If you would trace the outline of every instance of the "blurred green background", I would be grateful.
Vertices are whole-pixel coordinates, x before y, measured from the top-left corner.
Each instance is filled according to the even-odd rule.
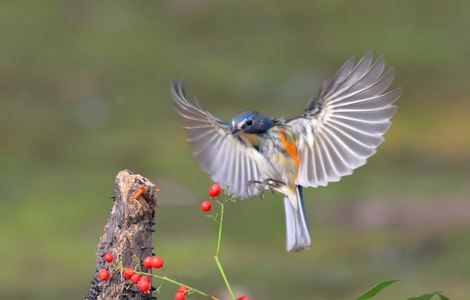
[[[2,299],[80,299],[86,294],[95,264],[94,252],[112,203],[114,176],[125,167],[154,180],[162,189],[156,220],[155,250],[166,259],[166,273],[208,291],[224,289],[212,259],[215,248],[215,228],[198,210],[198,202],[204,199],[210,180],[193,159],[169,97],[169,82],[177,77],[187,80],[189,97],[196,96],[203,107],[225,119],[243,108],[253,108],[276,116],[291,116],[301,112],[306,102],[346,59],[370,51],[384,55],[389,66],[397,67],[396,86],[406,88],[385,143],[367,165],[327,188],[308,189],[305,196],[314,242],[312,249],[301,253],[284,252],[284,215],[279,196],[240,202],[228,207],[221,259],[234,286],[256,299],[349,299],[383,279],[401,279],[400,283],[385,290],[377,299],[399,299],[435,290],[444,291],[451,299],[470,299],[470,201],[470,84],[469,1],[222,1],[198,0],[152,1],[4,1],[0,2],[0,189],[1,193],[0,212],[0,292]],[[161,299],[170,299],[176,287],[164,284]]]

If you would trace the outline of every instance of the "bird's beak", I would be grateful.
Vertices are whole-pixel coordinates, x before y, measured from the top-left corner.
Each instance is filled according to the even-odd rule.
[[[232,135],[237,133],[241,130],[235,125],[233,127],[232,125],[231,133]]]

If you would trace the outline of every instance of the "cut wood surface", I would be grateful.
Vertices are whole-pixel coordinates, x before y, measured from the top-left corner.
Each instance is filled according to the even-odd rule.
[[[104,233],[100,239],[96,252],[96,267],[89,291],[85,298],[87,300],[140,299],[156,299],[150,295],[139,292],[135,287],[128,284],[117,270],[112,270],[109,263],[104,262],[103,255],[108,252],[112,253],[114,257],[113,266],[135,267],[141,265],[141,260],[147,256],[152,256],[152,236],[157,198],[156,187],[154,183],[138,174],[134,174],[126,169],[118,173],[115,180],[114,203],[107,222],[104,229]],[[107,281],[99,281],[96,276],[99,269],[106,269],[110,270],[111,278]],[[140,197],[135,197],[139,191],[143,192]],[[151,270],[142,269],[143,271],[150,272]]]

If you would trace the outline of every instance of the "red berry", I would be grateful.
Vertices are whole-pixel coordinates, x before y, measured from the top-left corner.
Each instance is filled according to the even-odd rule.
[[[178,291],[174,294],[174,300],[185,300],[185,293]]]
[[[132,277],[133,274],[134,276],[134,270],[132,268],[128,268],[122,272],[124,273],[122,274],[125,279],[128,280]]]
[[[149,269],[153,268],[152,267],[152,257],[148,256],[144,258],[143,263],[144,268]]]
[[[152,268],[156,268],[157,269],[162,267],[164,263],[163,259],[161,257],[157,256],[153,256],[151,260],[151,264]]]
[[[137,284],[139,282],[140,278],[141,277],[137,274],[133,274],[130,279],[130,280],[133,284]]]
[[[188,293],[189,289],[185,286],[181,286],[183,285],[179,286],[177,291],[183,293],[185,295]]]
[[[141,281],[146,281],[150,283],[151,283],[151,278],[150,278],[147,276],[141,276],[140,279],[139,283]]]
[[[98,273],[98,277],[101,281],[105,281],[109,279],[110,277],[110,276],[109,272],[105,269],[101,269]]]
[[[212,184],[209,188],[208,193],[210,197],[217,197],[221,192],[221,188],[219,184]]]
[[[105,261],[109,263],[113,262],[114,258],[112,254],[113,253],[107,252],[109,253],[105,253],[103,257]]]
[[[244,295],[238,298],[236,299],[239,300],[248,300],[249,299],[248,295]]]
[[[138,282],[137,287],[141,292],[148,292],[150,290],[151,284],[148,280],[142,280],[142,277],[141,280]]]
[[[200,207],[201,211],[208,212],[211,210],[211,206],[212,206],[211,202],[207,200],[203,201],[200,205]]]

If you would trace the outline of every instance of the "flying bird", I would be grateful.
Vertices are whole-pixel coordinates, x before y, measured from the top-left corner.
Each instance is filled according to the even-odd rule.
[[[385,63],[381,55],[375,60],[369,51],[356,63],[354,58],[348,59],[332,78],[324,83],[316,96],[312,97],[301,114],[291,119],[272,117],[253,110],[245,110],[235,114],[230,123],[218,118],[201,108],[198,104],[194,105],[187,100],[182,82],[173,82],[171,89],[171,94],[177,109],[183,120],[187,138],[194,155],[213,180],[228,189],[228,193],[243,200],[259,194],[268,188],[278,191],[284,196],[286,231],[286,251],[297,251],[311,247],[311,238],[304,208],[302,192],[303,187],[312,187],[325,186],[330,182],[337,182],[343,176],[352,174],[353,170],[365,164],[368,158],[375,153],[391,123],[390,119],[396,110],[394,103],[401,95],[401,87],[387,92],[393,80],[395,72],[392,68],[384,73]]]

